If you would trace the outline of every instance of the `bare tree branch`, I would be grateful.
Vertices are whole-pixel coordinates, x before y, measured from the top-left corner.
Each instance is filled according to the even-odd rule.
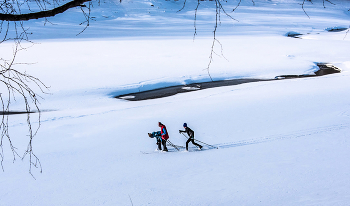
[[[302,9],[308,18],[310,19],[310,17],[307,13],[304,8],[304,5],[306,0],[302,0],[304,1],[300,4],[302,7]],[[311,3],[313,2],[311,1],[310,1]]]
[[[215,0],[215,7],[216,11],[215,16],[215,23],[213,33],[213,38],[210,55],[209,56],[209,62],[206,69],[209,77],[210,77],[211,81],[213,81],[212,77],[210,73],[210,67],[213,61],[213,55],[216,54],[216,55],[224,57],[226,59],[223,54],[223,50],[222,45],[218,39],[217,40],[216,35],[217,29],[219,24],[221,24],[221,11],[228,17],[233,20],[239,22],[238,20],[234,18],[229,14],[226,11],[220,1],[221,0]],[[221,50],[221,55],[218,55],[215,51],[214,49],[217,42],[220,46]],[[232,11],[232,12],[236,10],[239,6],[241,4],[241,0],[240,0],[237,5]],[[254,4],[254,1],[253,2]]]
[[[240,5],[242,0],[239,0],[238,4],[236,6],[232,11],[235,11]],[[254,1],[253,2],[254,4]]]
[[[182,11],[185,7],[187,2],[187,0],[184,0],[183,6],[180,10],[176,11],[178,12]]]
[[[329,0],[323,0],[323,7],[326,8],[325,6],[325,2],[327,2],[333,5],[337,5],[335,4]]]
[[[350,30],[350,26],[346,33],[343,39],[344,41],[347,36]]]
[[[197,34],[197,24],[196,26],[197,18],[197,14],[200,3],[200,0],[197,0],[197,5],[195,9],[194,24],[194,30],[195,28],[193,39],[195,39],[195,37]]]
[[[80,25],[85,24],[86,24],[85,28],[80,32],[75,36],[77,36],[84,32],[90,24],[90,20],[94,20],[94,17],[91,17],[91,8],[92,4],[90,1],[89,4],[87,8],[88,9],[88,13],[85,12],[83,8],[81,8],[82,13],[83,13],[86,20],[84,22],[80,23]]]
[[[13,161],[15,161],[17,156],[23,160],[29,155],[29,172],[32,176],[32,166],[39,169],[42,172],[41,164],[39,158],[34,154],[32,145],[33,139],[40,127],[40,119],[39,98],[42,98],[34,90],[33,83],[43,94],[48,87],[39,79],[24,72],[22,72],[14,68],[16,65],[24,63],[16,63],[16,57],[19,51],[25,49],[21,45],[19,40],[15,41],[15,46],[13,50],[13,58],[10,60],[6,60],[0,57],[0,81],[7,89],[7,94],[0,93],[0,101],[2,110],[1,115],[2,116],[0,126],[0,150],[1,166],[4,171],[3,164],[4,156],[3,143],[5,138],[8,141],[13,155]],[[12,100],[16,101],[16,96],[21,97],[24,102],[28,132],[28,145],[22,156],[19,154],[18,149],[14,145],[9,134],[9,114],[11,114],[10,106]],[[34,131],[31,122],[31,114],[36,110],[38,113],[38,126]],[[31,109],[31,105],[34,105],[35,110]]]
[[[92,0],[73,0],[63,5],[58,7],[51,10],[45,10],[46,8],[41,5],[40,6],[44,11],[37,12],[24,14],[14,14],[8,13],[6,14],[0,13],[0,20],[7,21],[26,21],[34,19],[44,18],[51,17],[64,12],[71,8],[78,7],[78,6],[82,7],[86,6],[82,4],[84,3]],[[36,1],[39,2],[41,1]]]

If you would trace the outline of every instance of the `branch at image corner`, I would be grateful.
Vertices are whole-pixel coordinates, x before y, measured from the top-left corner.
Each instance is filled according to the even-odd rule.
[[[43,11],[30,13],[24,14],[0,14],[0,20],[5,21],[26,21],[36,19],[51,17],[64,12],[71,8],[78,7],[86,7],[83,3],[91,1],[92,0],[73,0],[75,1],[71,1],[63,5],[58,7],[51,10],[47,10]]]

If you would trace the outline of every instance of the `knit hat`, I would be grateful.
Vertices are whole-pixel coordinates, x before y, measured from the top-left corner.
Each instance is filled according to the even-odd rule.
[[[187,127],[187,123],[185,123],[184,122],[183,127]]]

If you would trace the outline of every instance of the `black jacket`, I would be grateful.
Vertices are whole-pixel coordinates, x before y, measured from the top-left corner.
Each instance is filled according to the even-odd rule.
[[[194,138],[194,131],[188,127],[187,128],[186,126],[185,131],[180,130],[180,132],[186,132],[190,138]]]

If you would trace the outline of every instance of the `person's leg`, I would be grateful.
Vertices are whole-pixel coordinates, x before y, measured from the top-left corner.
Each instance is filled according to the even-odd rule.
[[[162,150],[161,145],[161,140],[159,139],[157,139],[158,150]]]
[[[186,149],[188,152],[188,145],[191,140],[191,138],[189,138],[186,142]]]
[[[197,146],[198,146],[201,150],[202,146],[198,144],[194,141],[194,138],[191,138],[192,145],[193,144]]]
[[[162,140],[163,147],[163,151],[168,151],[167,147],[166,146],[166,140]]]

